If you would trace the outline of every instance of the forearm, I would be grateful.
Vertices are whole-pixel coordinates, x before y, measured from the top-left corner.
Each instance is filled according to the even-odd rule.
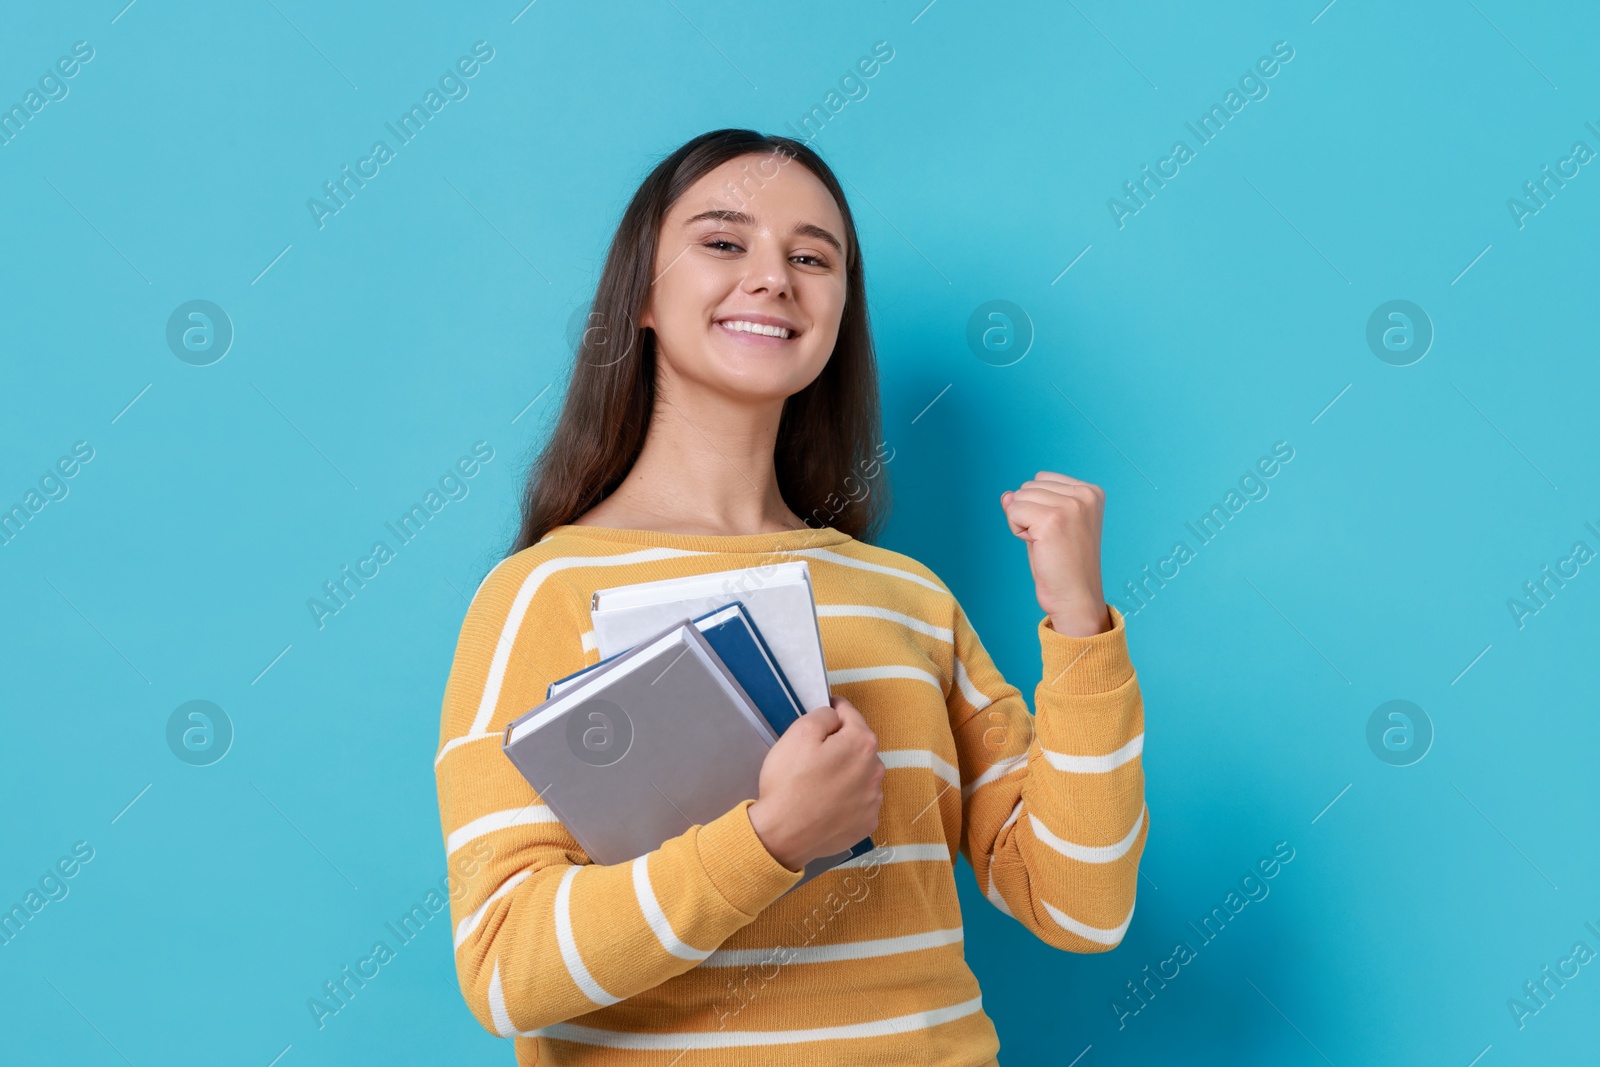
[[[457,968],[469,1005],[486,1028],[504,1037],[565,1020],[645,991],[695,966],[800,878],[768,855],[752,830],[744,802],[718,819],[685,832],[635,861],[615,865],[572,864],[561,849],[537,845],[498,849],[461,903],[453,903]]]
[[[1036,692],[1037,715],[1029,718],[1019,698],[997,701],[997,713],[1006,720],[1010,754],[1026,754],[1015,769],[974,792],[968,809],[970,855],[984,891],[1049,944],[1076,952],[1104,951],[1120,941],[1133,906],[1139,860],[1147,833],[1142,767],[1143,721],[1142,704],[1118,616],[1113,629],[1084,638],[1057,634],[1047,619],[1039,627],[1044,673]]]

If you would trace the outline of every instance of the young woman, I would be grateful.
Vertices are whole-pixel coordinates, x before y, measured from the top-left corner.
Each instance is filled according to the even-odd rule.
[[[1048,471],[999,497],[1010,530],[1024,541],[1037,590],[1043,675],[1031,716],[1017,688],[1002,678],[954,596],[927,566],[869,542],[886,515],[886,473],[860,243],[837,178],[806,145],[745,130],[719,130],[694,139],[663,160],[633,196],[611,245],[557,427],[530,476],[514,551],[486,577],[467,612],[445,694],[436,775],[451,876],[455,956],[468,1006],[491,1033],[514,1038],[518,1064],[996,1064],[999,1042],[964,956],[954,860],[965,854],[987,899],[1049,945],[1071,952],[1107,952],[1130,923],[1147,824],[1142,775],[1143,709],[1120,614],[1104,602],[1099,572],[1102,490]],[[599,660],[587,608],[595,588],[802,559],[811,573],[833,700],[791,726],[765,758],[757,796],[626,864],[594,865],[499,749],[505,724],[542,701],[549,682]],[[786,893],[810,859],[837,853],[870,833],[879,847]]]

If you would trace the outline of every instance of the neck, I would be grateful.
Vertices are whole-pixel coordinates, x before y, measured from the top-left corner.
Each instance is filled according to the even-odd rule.
[[[625,480],[590,515],[598,525],[698,534],[729,535],[769,533],[805,526],[784,502],[777,482],[774,453],[783,400],[751,404],[699,388],[659,390],[644,447]]]

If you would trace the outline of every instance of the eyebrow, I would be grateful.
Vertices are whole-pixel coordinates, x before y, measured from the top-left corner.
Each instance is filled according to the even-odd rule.
[[[713,209],[696,214],[685,221],[684,225],[688,226],[700,221],[719,221],[737,225],[754,226],[757,222],[751,215],[740,211],[728,209]],[[828,230],[811,223],[797,223],[792,232],[797,235],[809,236],[828,243],[840,254],[845,254],[841,242]]]

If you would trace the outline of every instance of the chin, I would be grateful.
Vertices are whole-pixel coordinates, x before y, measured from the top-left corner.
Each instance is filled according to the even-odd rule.
[[[787,396],[802,389],[818,376],[826,364],[826,360],[815,360],[800,352],[714,352],[707,353],[708,357],[700,368],[702,378],[715,380],[728,388],[769,395]]]
[[[804,389],[815,379],[816,375],[795,375],[790,367],[760,366],[748,361],[741,364],[723,363],[719,361],[718,365],[703,368],[703,373],[695,376],[696,383],[722,394],[752,403],[781,401]]]
[[[719,391],[751,403],[780,402],[801,391],[809,384],[810,380],[796,380],[788,376],[781,378],[728,376],[719,381]]]

